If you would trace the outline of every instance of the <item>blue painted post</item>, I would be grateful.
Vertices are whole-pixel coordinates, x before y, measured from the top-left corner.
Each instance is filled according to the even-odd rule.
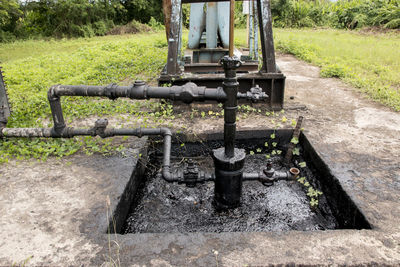
[[[218,28],[222,44],[224,48],[228,48],[229,46],[229,15],[230,3],[228,2],[218,2]]]
[[[194,49],[198,48],[200,43],[202,32],[204,31],[205,23],[204,3],[192,3],[190,9],[190,22],[189,29],[188,48],[190,49]]]
[[[208,2],[210,3],[207,3],[206,26],[206,47],[209,48],[216,48],[217,46],[217,33],[218,27],[217,20],[218,8],[217,3],[213,2]]]

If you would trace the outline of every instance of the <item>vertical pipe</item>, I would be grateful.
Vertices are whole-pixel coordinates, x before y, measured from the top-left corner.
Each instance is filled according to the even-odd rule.
[[[59,97],[54,94],[54,88],[51,88],[48,92],[48,98],[52,115],[54,123],[54,127],[53,128],[57,134],[61,134],[63,129],[66,127],[64,119],[61,105],[60,101],[60,97]]]
[[[223,89],[227,97],[224,103],[224,139],[225,155],[227,158],[231,158],[235,157],[235,151],[236,124],[237,98],[238,88],[239,84],[236,77],[236,69],[240,66],[241,62],[235,57],[231,57],[225,56],[221,61],[225,73],[225,77],[223,83]]]
[[[229,37],[229,56],[232,57],[233,57],[234,53],[234,16],[235,4],[235,0],[230,0],[230,20]]]

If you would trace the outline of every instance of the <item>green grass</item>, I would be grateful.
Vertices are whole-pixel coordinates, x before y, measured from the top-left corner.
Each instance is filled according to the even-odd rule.
[[[51,127],[51,124],[46,123],[50,118],[50,111],[47,99],[47,91],[50,86],[56,84],[78,84],[101,85],[119,82],[127,78],[131,80],[140,79],[148,81],[155,79],[163,66],[167,55],[166,42],[164,35],[160,33],[125,36],[113,36],[45,42],[46,41],[30,41],[1,45],[0,48],[1,64],[5,73],[13,113],[9,120],[8,127]],[[0,162],[14,155],[25,157],[45,158],[50,155],[62,156],[74,153],[82,147],[89,148],[90,151],[106,151],[110,145],[107,140],[98,145],[90,138],[80,138],[77,146],[77,140],[49,140],[35,139],[31,141],[23,139],[10,139],[0,142]],[[63,110],[68,120],[92,115],[101,116],[120,113],[130,114],[141,117],[143,108],[154,110],[160,105],[154,102],[136,102],[132,105],[130,101],[120,100],[115,101],[83,98],[66,98],[62,99]]]
[[[111,36],[52,41],[21,41],[10,44],[0,44],[0,64],[5,72],[14,114],[9,119],[8,127],[52,127],[49,105],[46,97],[48,88],[55,84],[79,84],[102,85],[138,79],[153,81],[157,78],[166,60],[167,52],[167,45],[164,32],[121,36]],[[400,111],[399,87],[400,83],[400,41],[400,37],[395,35],[365,36],[349,32],[333,30],[289,30],[275,29],[276,46],[278,50],[293,54],[299,58],[322,67],[321,75],[328,77],[338,77],[367,93],[370,97]],[[170,119],[174,117],[171,106],[148,101],[104,100],[89,98],[72,98],[64,97],[62,103],[67,122],[92,115],[100,117],[118,114],[129,114],[129,118],[139,118],[143,127],[161,124],[163,119]],[[0,142],[0,162],[14,156],[24,158],[46,158],[51,155],[59,157],[72,154],[80,150],[87,153],[112,151],[116,149],[109,140],[101,140],[88,137],[70,139],[7,139]],[[237,30],[234,41],[238,47],[246,44],[245,30]]]
[[[400,35],[392,34],[365,35],[355,32],[325,29],[324,30],[302,29],[276,29],[274,33],[276,46],[277,50],[287,53],[290,53],[301,59],[321,67],[321,77],[337,77],[358,88],[374,100],[390,107],[397,111],[400,111]]]

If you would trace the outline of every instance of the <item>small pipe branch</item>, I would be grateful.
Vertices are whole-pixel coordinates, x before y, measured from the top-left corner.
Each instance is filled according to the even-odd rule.
[[[250,181],[257,180],[264,184],[264,185],[269,186],[273,184],[275,182],[281,180],[293,180],[297,178],[300,172],[299,169],[295,168],[291,168],[288,170],[275,170],[272,168],[268,168],[268,167],[262,171],[258,173],[243,173],[243,180],[246,181]]]

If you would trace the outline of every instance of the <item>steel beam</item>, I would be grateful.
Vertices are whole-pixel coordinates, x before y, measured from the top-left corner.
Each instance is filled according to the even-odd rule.
[[[270,0],[257,0],[258,12],[260,30],[261,44],[263,57],[263,64],[260,72],[273,73],[277,72],[276,67],[274,48],[273,36],[272,29],[272,19],[270,7]]]
[[[208,73],[213,72],[211,73],[220,72],[222,73],[224,70],[222,66],[218,63],[197,63],[193,64],[185,64],[184,68],[184,72],[195,73]],[[254,72],[258,70],[258,62],[251,63],[247,62],[245,62],[236,70],[239,72]]]
[[[168,56],[166,69],[168,75],[174,76],[179,74],[180,70],[178,62],[179,58],[180,44],[181,22],[182,21],[181,16],[181,4],[182,4],[181,0],[171,0],[171,12],[170,31],[168,41]]]

